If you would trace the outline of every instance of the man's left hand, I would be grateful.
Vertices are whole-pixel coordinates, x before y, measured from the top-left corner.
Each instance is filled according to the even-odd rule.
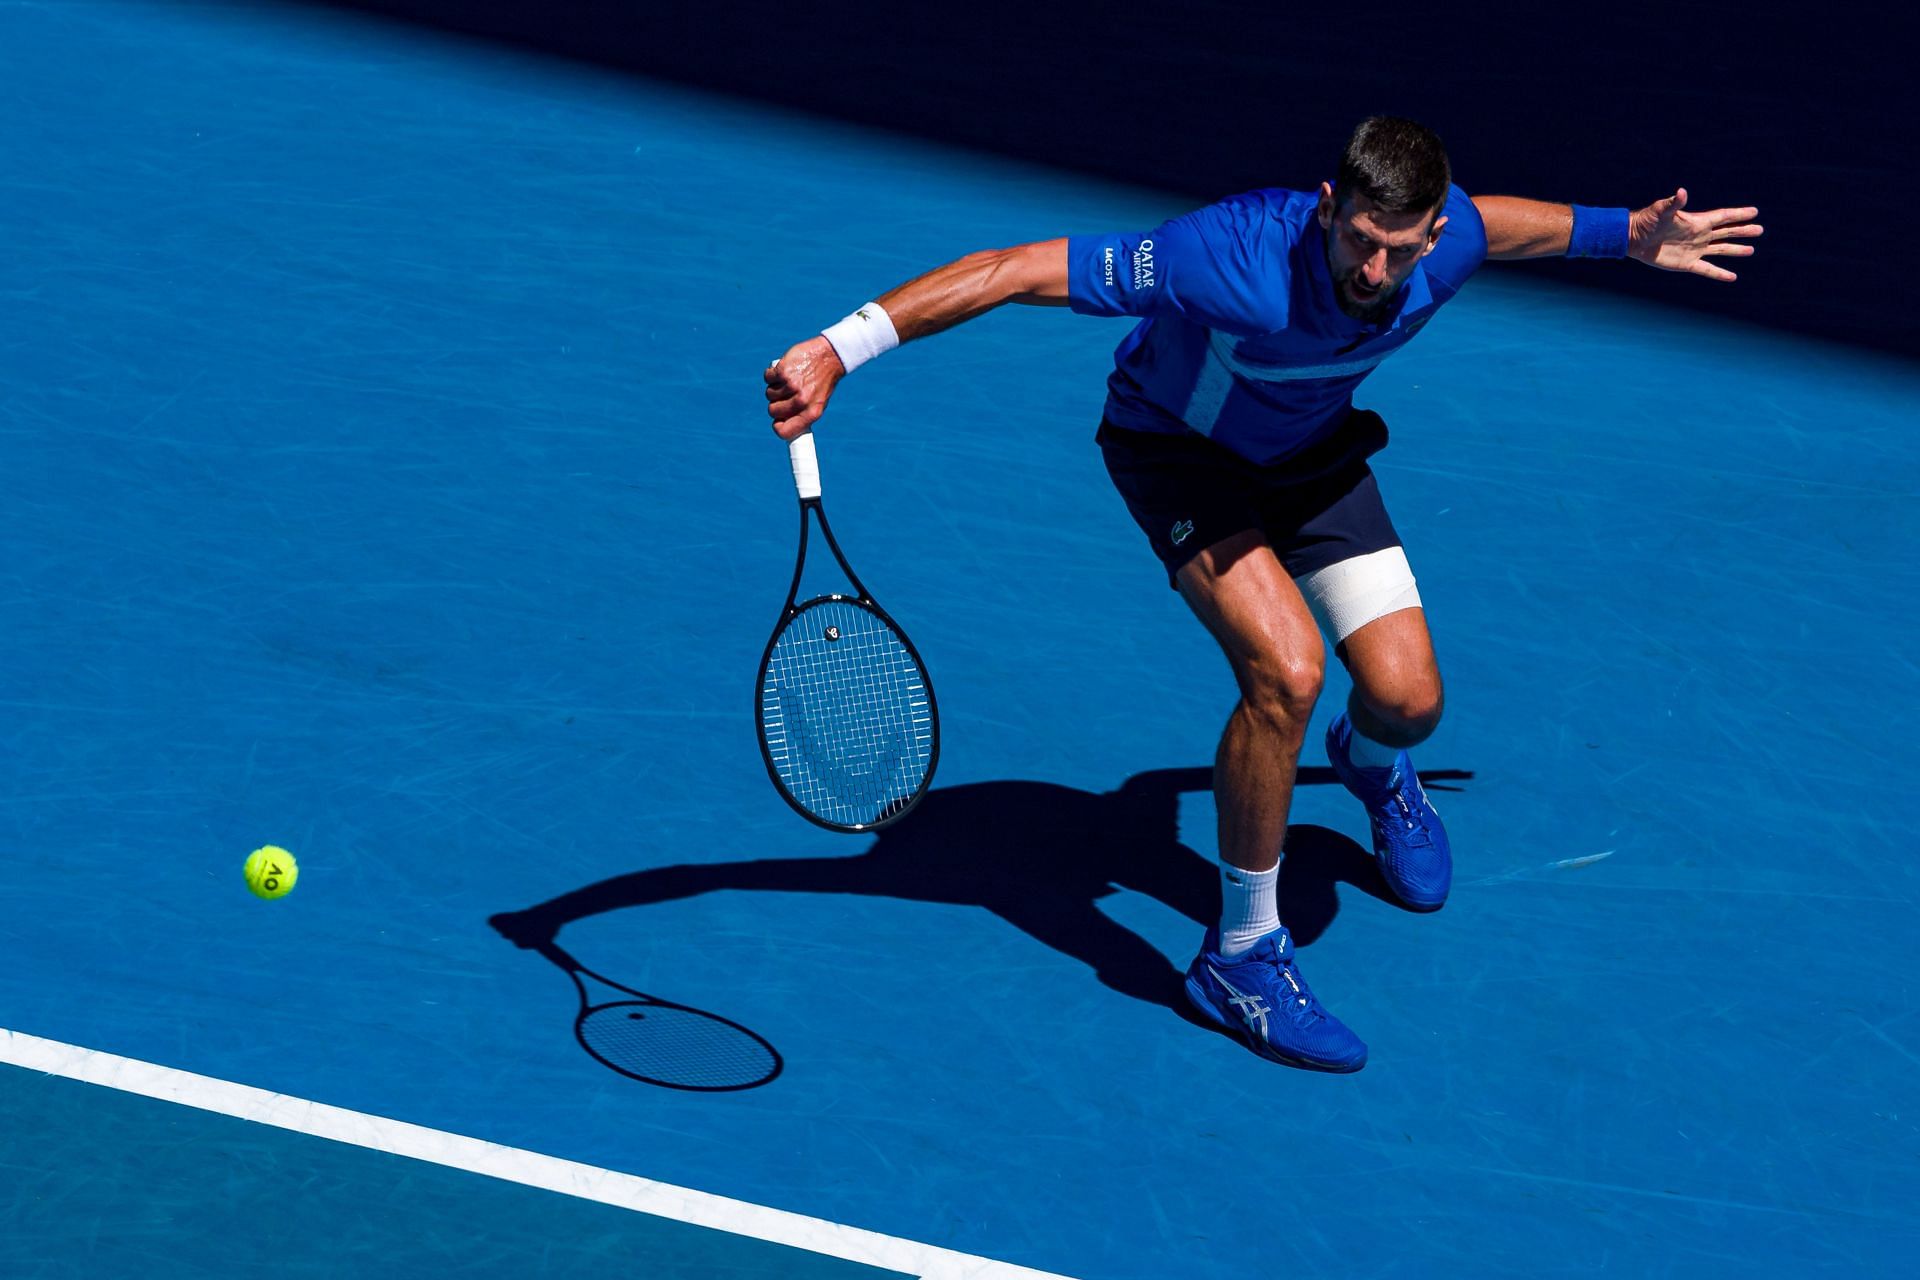
[[[1673,195],[1631,213],[1628,256],[1664,270],[1687,272],[1720,282],[1733,282],[1735,273],[1707,260],[1714,257],[1749,257],[1756,251],[1752,245],[1739,242],[1761,236],[1764,229],[1753,220],[1759,211],[1754,207],[1720,209],[1702,213],[1686,212],[1688,192],[1680,187]]]

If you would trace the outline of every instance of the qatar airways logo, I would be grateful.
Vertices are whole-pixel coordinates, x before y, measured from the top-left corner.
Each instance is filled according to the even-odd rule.
[[[1143,239],[1133,254],[1133,289],[1137,291],[1153,287],[1155,283],[1153,250],[1154,242],[1150,239]]]

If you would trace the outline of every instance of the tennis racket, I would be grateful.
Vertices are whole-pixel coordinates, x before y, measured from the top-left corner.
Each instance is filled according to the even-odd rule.
[[[744,1090],[771,1082],[783,1070],[783,1061],[774,1047],[754,1032],[727,1019],[645,995],[587,970],[555,943],[545,942],[533,948],[570,975],[580,995],[581,1007],[575,1023],[576,1039],[591,1056],[618,1073],[649,1084],[680,1090],[712,1092]],[[617,997],[596,1003],[589,981]]]
[[[939,736],[935,697],[917,650],[856,577],[833,535],[824,512],[814,438],[809,431],[788,443],[800,511],[799,549],[790,592],[762,659],[755,711],[763,756],[775,788],[794,809],[818,825],[840,832],[864,832],[881,828],[905,815],[928,789],[938,758]],[[810,519],[817,519],[825,542],[856,595],[828,594],[797,602],[807,553]]]

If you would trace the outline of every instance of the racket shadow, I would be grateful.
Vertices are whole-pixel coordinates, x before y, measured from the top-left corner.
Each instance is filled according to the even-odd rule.
[[[1181,794],[1211,790],[1210,767],[1145,771],[1106,794],[1035,781],[998,781],[930,790],[913,813],[874,835],[868,851],[853,856],[768,859],[648,868],[595,883],[530,908],[491,916],[490,923],[506,938],[527,949],[549,945],[565,925],[594,915],[725,891],[831,893],[980,907],[1056,950],[1089,966],[1108,989],[1186,1014],[1181,971],[1155,946],[1103,913],[1098,901],[1122,892],[1144,893],[1205,928],[1217,920],[1220,905],[1217,865],[1180,841],[1177,808]],[[1339,832],[1309,824],[1291,826],[1280,876],[1281,917],[1300,947],[1312,945],[1339,914],[1341,883],[1398,908],[1369,851]],[[1330,768],[1302,768],[1296,782],[1303,787],[1338,783]],[[1432,789],[1472,777],[1469,771],[1435,770],[1421,775]]]
[[[586,1053],[607,1068],[642,1083],[688,1092],[737,1092],[770,1084],[783,1070],[782,1056],[765,1038],[731,1019],[656,997],[588,969],[551,940],[533,948],[572,979],[581,1002],[574,1035]]]

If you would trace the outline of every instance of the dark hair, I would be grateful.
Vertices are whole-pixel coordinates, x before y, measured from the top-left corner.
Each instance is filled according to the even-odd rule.
[[[1438,210],[1447,200],[1451,180],[1449,162],[1442,141],[1431,130],[1411,120],[1390,116],[1374,116],[1360,122],[1349,139],[1335,183],[1336,197],[1343,204],[1359,193],[1386,212],[1400,214]]]

